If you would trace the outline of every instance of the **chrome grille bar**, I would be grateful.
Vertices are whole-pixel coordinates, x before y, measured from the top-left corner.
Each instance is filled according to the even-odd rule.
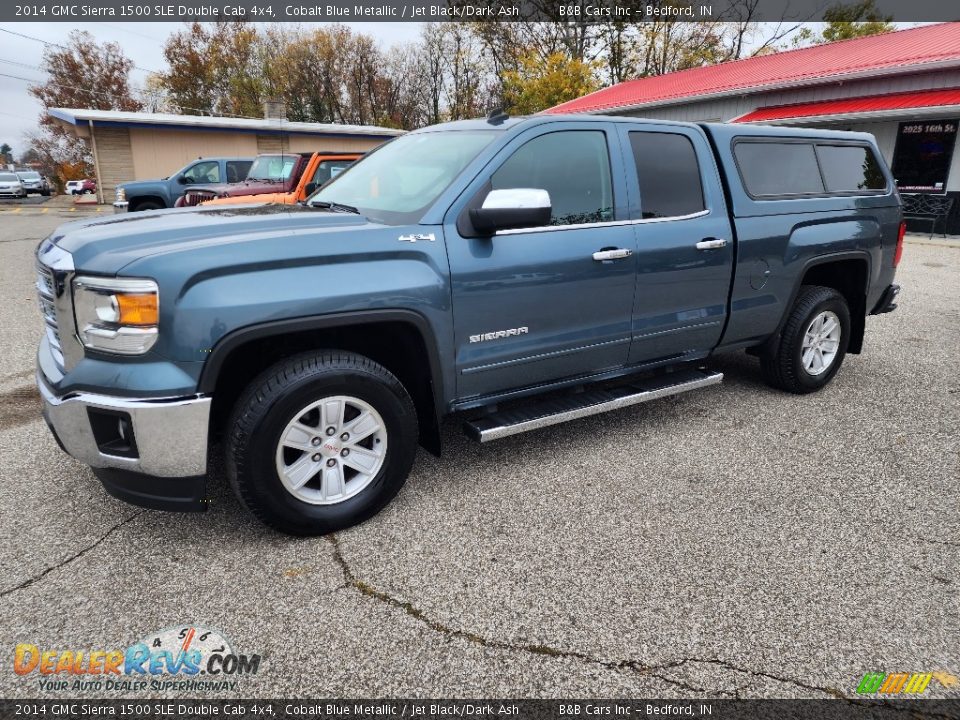
[[[38,293],[38,301],[41,313],[46,326],[45,331],[55,359],[60,367],[64,367],[64,359],[55,302],[57,293],[56,282],[52,271],[38,261],[36,267],[37,276],[36,285]]]

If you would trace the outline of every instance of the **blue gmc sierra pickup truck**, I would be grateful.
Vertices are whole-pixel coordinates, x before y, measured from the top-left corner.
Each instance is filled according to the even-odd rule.
[[[246,507],[270,526],[292,534],[323,534],[364,521],[395,497],[412,469],[417,445],[439,454],[441,418],[456,412],[469,435],[482,442],[721,382],[708,360],[718,353],[741,350],[757,354],[767,382],[793,394],[819,390],[837,373],[846,354],[862,351],[866,316],[892,311],[899,288],[893,282],[904,234],[900,199],[872,135],[737,125],[687,124],[601,116],[506,117],[502,113],[414,131],[378,148],[298,206],[261,205],[156,211],[65,224],[37,247],[37,285],[46,329],[39,346],[37,379],[48,423],[63,450],[92,468],[111,494],[151,508],[204,509],[210,448],[222,450],[230,482]]]

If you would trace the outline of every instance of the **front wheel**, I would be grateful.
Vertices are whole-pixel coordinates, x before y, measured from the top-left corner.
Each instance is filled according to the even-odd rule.
[[[790,312],[776,347],[760,355],[761,365],[766,381],[773,387],[799,394],[814,392],[829,383],[841,366],[849,343],[851,328],[849,307],[844,297],[833,288],[817,286],[803,286]]]
[[[336,351],[302,354],[274,365],[252,382],[236,404],[230,421],[227,448],[227,473],[237,496],[259,519],[278,530],[295,535],[321,535],[355,525],[376,514],[400,491],[413,465],[418,437],[417,418],[414,404],[401,383],[384,367],[361,355]]]

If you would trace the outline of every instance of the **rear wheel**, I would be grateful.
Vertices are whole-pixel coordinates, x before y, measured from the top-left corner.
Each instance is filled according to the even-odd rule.
[[[761,354],[761,365],[766,381],[774,387],[798,394],[814,392],[829,383],[842,364],[849,341],[851,328],[849,308],[844,297],[832,288],[817,286],[802,286],[788,317],[776,347]]]
[[[274,365],[251,383],[238,401],[232,415],[227,446],[227,468],[230,481],[241,501],[263,522],[283,532],[298,535],[325,534],[360,523],[377,513],[400,491],[413,465],[418,437],[415,405],[400,382],[386,369],[364,356],[343,352],[306,353]]]

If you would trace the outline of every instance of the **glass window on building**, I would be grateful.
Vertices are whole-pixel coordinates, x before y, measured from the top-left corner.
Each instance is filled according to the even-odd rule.
[[[892,166],[893,175],[900,192],[909,192],[945,193],[957,132],[957,121],[927,121],[900,123]]]

